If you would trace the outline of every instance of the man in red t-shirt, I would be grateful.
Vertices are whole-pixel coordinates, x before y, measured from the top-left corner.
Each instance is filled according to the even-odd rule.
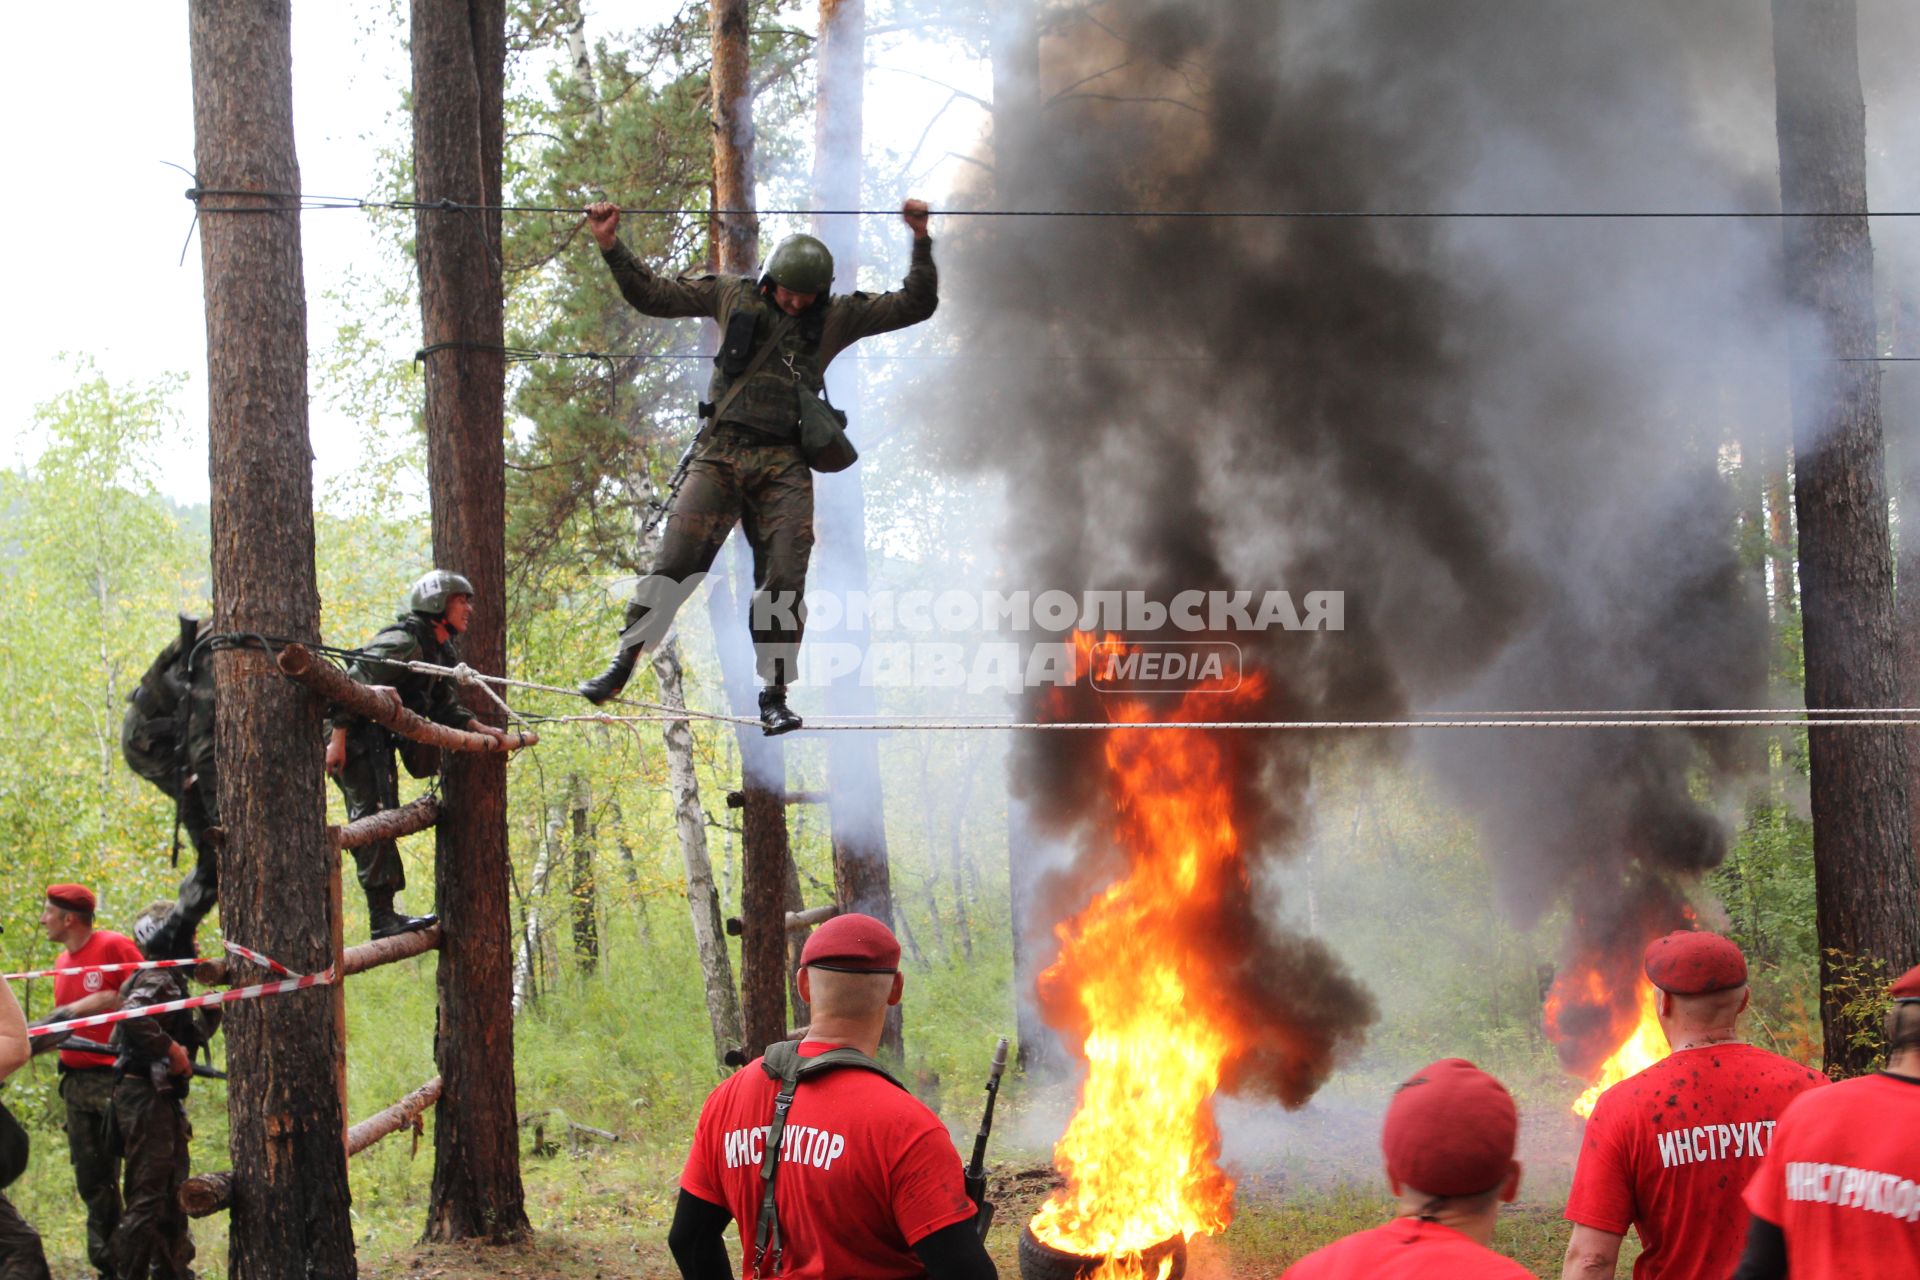
[[[1896,980],[1890,993],[1894,1002],[1885,1022],[1889,1061],[1882,1072],[1845,1081],[1797,1100],[1781,1117],[1771,1149],[1744,1194],[1753,1218],[1735,1280],[1864,1280],[1868,1277],[1920,1277],[1920,965]]]
[[[1634,1265],[1635,1280],[1724,1280],[1737,1261],[1748,1217],[1739,1195],[1768,1149],[1776,1122],[1792,1098],[1826,1083],[1825,1077],[1799,1063],[1739,1041],[1737,1023],[1749,1000],[1745,959],[1734,942],[1704,931],[1677,931],[1650,943],[1643,960],[1647,977],[1660,992],[1656,1009],[1671,1050],[1668,1057],[1605,1091],[1589,1119],[1564,1217],[1575,1224],[1563,1264],[1562,1280],[1613,1277],[1622,1239],[1629,1225],[1637,1230],[1644,1249]]]
[[[786,1117],[773,1179],[780,1254],[756,1269],[753,1244],[764,1194],[762,1163],[779,1085],[757,1059],[716,1088],[705,1103],[682,1175],[669,1245],[684,1278],[706,1280],[733,1275],[723,1237],[729,1221],[742,1223],[743,1274],[862,1280],[995,1280],[996,1272],[975,1228],[976,1206],[965,1194],[962,1161],[936,1114],[886,1076],[853,1064],[800,1079]],[[888,1007],[900,1001],[899,944],[885,924],[869,916],[846,913],[818,928],[804,947],[797,985],[812,1014],[808,1036],[798,1045],[801,1060],[849,1047],[870,1058],[877,1050]]]
[[[59,1054],[60,1093],[65,1105],[65,1122],[76,1189],[87,1208],[88,1259],[103,1278],[114,1276],[109,1243],[121,1211],[119,1184],[121,1163],[110,1144],[110,1118],[115,1081],[113,1055],[62,1049]],[[63,946],[54,967],[67,968],[142,961],[144,957],[131,939],[122,934],[92,927],[97,901],[91,890],[79,884],[50,885],[40,920],[49,940]],[[51,1022],[116,1010],[120,1005],[119,989],[130,973],[97,971],[54,978],[55,1010],[42,1021]]]
[[[1389,1189],[1399,1199],[1400,1215],[1382,1226],[1350,1235],[1302,1258],[1285,1272],[1282,1280],[1532,1280],[1531,1272],[1489,1248],[1500,1204],[1515,1200],[1522,1168],[1513,1158],[1517,1138],[1518,1114],[1509,1093],[1496,1079],[1461,1058],[1434,1062],[1399,1087],[1388,1109],[1381,1136]]]

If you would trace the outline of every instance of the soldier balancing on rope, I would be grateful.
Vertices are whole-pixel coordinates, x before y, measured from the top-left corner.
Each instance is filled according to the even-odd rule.
[[[841,351],[862,338],[915,325],[931,316],[937,307],[937,280],[925,202],[908,200],[901,212],[914,237],[910,268],[899,290],[879,294],[830,292],[834,267],[828,247],[810,235],[789,236],[777,246],[761,278],[702,273],[666,279],[638,259],[617,237],[621,210],[608,202],[588,206],[586,223],[625,299],[641,313],[659,318],[702,317],[716,320],[723,336],[706,402],[699,407],[703,423],[649,574],[637,586],[610,666],[579,688],[596,705],[620,694],[640,658],[662,641],[680,604],[707,571],[736,522],[743,526],[753,553],[755,593],[750,624],[763,689],[759,701],[761,724],[768,735],[790,732],[803,724],[785,700],[804,626],[805,578],[814,537],[812,470],[834,471],[852,464],[855,454],[840,428],[845,419],[825,401],[824,370]]]

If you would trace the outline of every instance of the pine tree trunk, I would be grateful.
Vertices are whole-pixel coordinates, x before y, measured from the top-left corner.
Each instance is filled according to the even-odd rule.
[[[1793,350],[1792,387],[1807,706],[1817,708],[1890,706],[1898,696],[1892,568],[1877,365],[1831,358],[1868,355],[1875,349],[1872,246],[1865,217],[1788,217],[1784,222],[1787,285],[1792,300],[1809,319]],[[1817,921],[1826,1063],[1851,1073],[1864,1069],[1868,1052],[1849,1043],[1833,979],[1843,966],[1877,959],[1895,974],[1920,960],[1920,879],[1910,847],[1906,741],[1897,727],[1809,730]],[[1868,208],[1855,0],[1773,0],[1782,207],[1785,212],[1843,212]]]
[[[213,206],[280,209],[277,213],[205,213],[200,222],[207,323],[213,591],[215,631],[318,639],[300,219],[293,199],[229,194],[236,191],[297,192],[300,188],[292,121],[290,7],[284,0],[193,0],[189,9],[197,175]],[[311,991],[231,1006],[228,1014],[230,1153],[238,1184],[230,1222],[228,1273],[238,1280],[356,1276],[339,1077],[344,1045],[333,992]],[[268,654],[250,647],[215,651],[218,747],[226,843],[220,856],[224,932],[302,972],[320,972],[334,962],[339,909],[330,885],[337,858],[326,827],[319,711],[304,689],[279,677]]]
[[[783,801],[785,770],[783,745],[749,725],[737,729],[746,802],[742,810],[743,852],[741,917],[744,923],[741,953],[744,1050],[750,1058],[784,1037],[787,1029],[784,906],[790,849]],[[749,56],[747,0],[713,0],[710,27],[712,54],[711,92],[714,114],[714,197],[716,212],[713,244],[719,271],[751,275],[757,266],[758,224],[753,212],[754,137]],[[725,573],[709,597],[716,611],[715,633],[730,703],[735,715],[756,715],[751,657],[741,660],[749,613],[725,589]]]
[[[717,1066],[723,1064],[728,1050],[742,1043],[741,1016],[726,944],[720,900],[716,893],[706,840],[705,814],[701,806],[694,766],[691,728],[685,721],[674,721],[663,726],[678,836],[686,880],[686,893],[703,980]],[[677,642],[670,640],[655,651],[652,661],[662,703],[673,710],[685,710],[684,689]]]
[[[436,900],[445,938],[438,968],[440,1023],[434,1044],[445,1091],[435,1122],[435,1159],[426,1233],[430,1240],[516,1241],[529,1233],[521,1181],[514,1072],[513,988],[505,758],[490,754],[450,755],[443,774],[444,811],[436,833]],[[428,210],[416,215],[416,240],[425,345],[459,344],[426,357],[425,368],[429,484],[435,565],[464,574],[475,585],[475,611],[461,651],[482,672],[505,672],[504,377],[500,213],[495,209],[456,213]],[[411,33],[416,197],[499,206],[502,180],[505,0],[413,0]],[[504,722],[490,702],[473,707],[480,719],[501,726]]]

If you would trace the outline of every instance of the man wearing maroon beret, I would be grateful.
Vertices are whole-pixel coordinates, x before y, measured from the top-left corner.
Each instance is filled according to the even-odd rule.
[[[1748,1216],[1740,1194],[1767,1154],[1777,1120],[1793,1098],[1827,1083],[1824,1076],[1801,1064],[1740,1041],[1737,1022],[1749,999],[1745,958],[1732,941],[1710,933],[1688,929],[1651,942],[1644,955],[1645,974],[1658,991],[1657,1013],[1671,1050],[1668,1057],[1605,1091],[1588,1120],[1565,1216],[1574,1226],[1563,1265],[1562,1280],[1613,1278],[1622,1240],[1629,1225],[1637,1230],[1644,1248],[1634,1266],[1634,1280],[1724,1280],[1738,1260]]]
[[[120,1180],[121,1162],[110,1143],[112,1098],[116,1081],[113,1055],[62,1049],[59,1054],[60,1093],[65,1105],[65,1124],[76,1189],[87,1208],[88,1257],[101,1277],[114,1276],[109,1243],[121,1212]],[[91,890],[76,883],[49,886],[40,920],[49,940],[63,946],[54,967],[72,968],[119,963],[137,963],[144,958],[132,939],[122,934],[92,927],[97,901]],[[55,1009],[42,1021],[51,1022],[116,1010],[120,1005],[120,986],[129,974],[97,971],[54,978]]]
[[[948,1132],[938,1117],[874,1062],[888,1008],[901,1000],[900,945],[884,923],[868,915],[844,914],[817,928],[803,949],[797,984],[812,1021],[802,1042],[777,1045],[716,1088],[705,1103],[684,1169],[668,1246],[687,1280],[730,1280],[733,1274],[724,1239],[728,1222],[741,1223],[742,1274],[837,1280],[994,1280],[997,1272],[975,1229],[976,1206],[965,1192],[962,1164]],[[805,1063],[831,1054],[835,1066],[808,1072]],[[766,1173],[772,1173],[773,1213],[765,1211]],[[776,1119],[776,1095],[788,1097],[789,1108]],[[761,1239],[769,1241],[763,1266],[755,1265]],[[765,1161],[770,1144],[778,1148],[778,1160]]]
[[[1389,1189],[1399,1200],[1400,1214],[1385,1225],[1350,1235],[1302,1258],[1284,1273],[1283,1280],[1532,1280],[1528,1270],[1489,1248],[1499,1207],[1517,1196],[1522,1167],[1514,1158],[1519,1118],[1512,1098],[1497,1080],[1463,1059],[1441,1059],[1399,1086],[1383,1124],[1382,1143]]]
[[[1864,1280],[1868,1277],[1920,1277],[1920,965],[1899,977],[1890,990],[1892,1005],[1884,1023],[1888,1060],[1884,1070],[1799,1097],[1783,1114],[1762,1167],[1747,1186],[1744,1197],[1753,1217],[1735,1280]]]

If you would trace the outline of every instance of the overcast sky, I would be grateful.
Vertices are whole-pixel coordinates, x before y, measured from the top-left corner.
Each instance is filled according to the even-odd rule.
[[[175,400],[186,425],[180,444],[162,459],[161,488],[183,502],[207,499],[204,321],[198,241],[180,261],[192,219],[188,176],[165,162],[192,168],[194,149],[186,5],[152,0],[107,0],[92,6],[26,5],[9,11],[6,74],[0,77],[0,111],[16,124],[9,138],[12,198],[0,213],[9,248],[10,305],[0,311],[0,466],[32,459],[40,446],[29,429],[33,408],[73,383],[61,353],[90,354],[114,382],[145,381],[175,370],[192,382]],[[387,0],[328,0],[295,4],[293,42],[296,146],[306,192],[362,196],[376,188],[379,144],[405,133],[395,119],[408,74],[403,30]],[[367,216],[351,212],[309,212],[302,224],[311,348],[321,350],[344,316],[320,295],[347,270],[375,263],[378,248]],[[867,118],[871,146],[910,147],[946,92],[901,75],[870,75]],[[315,403],[312,421],[318,487],[352,464],[359,428]],[[588,0],[589,38],[631,30],[672,13],[675,0]],[[928,155],[965,143],[979,120],[953,110],[944,123],[952,142],[935,141]],[[939,199],[937,173],[922,194]]]

